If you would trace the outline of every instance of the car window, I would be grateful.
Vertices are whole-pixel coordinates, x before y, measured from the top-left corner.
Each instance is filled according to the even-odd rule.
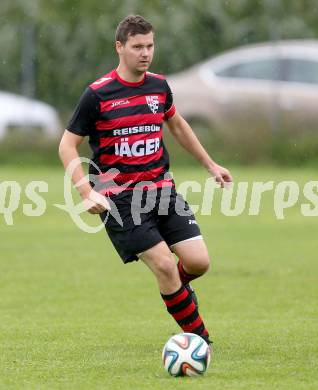
[[[318,84],[318,62],[316,61],[304,59],[286,59],[287,67],[288,70],[287,75],[287,80],[293,82],[310,83],[314,84]]]
[[[272,58],[274,59],[266,59],[250,61],[241,62],[223,69],[215,72],[216,75],[220,77],[239,78],[251,79],[270,80],[281,80],[281,65],[279,60]]]

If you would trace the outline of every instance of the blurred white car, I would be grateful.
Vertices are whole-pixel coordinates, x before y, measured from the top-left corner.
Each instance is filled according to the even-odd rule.
[[[57,111],[48,104],[21,96],[6,92],[0,92],[0,141],[10,130],[10,128],[18,128],[22,131],[27,131],[33,128],[41,129],[44,134],[51,138],[56,138],[60,133],[61,129],[61,125]]]
[[[198,64],[182,72],[170,75],[168,81],[171,87],[177,108],[182,115],[190,121],[207,123],[217,128],[229,129],[232,134],[237,129],[249,129],[251,136],[258,129],[277,131],[283,131],[304,132],[318,130],[318,41],[312,40],[296,40],[294,41],[281,41],[247,46],[230,51]]]

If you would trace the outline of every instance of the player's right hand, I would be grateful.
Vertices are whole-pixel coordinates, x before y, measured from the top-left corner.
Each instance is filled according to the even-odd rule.
[[[88,196],[84,197],[83,202],[85,208],[89,213],[94,214],[99,214],[111,209],[110,205],[105,196],[97,192],[92,189],[88,195]]]

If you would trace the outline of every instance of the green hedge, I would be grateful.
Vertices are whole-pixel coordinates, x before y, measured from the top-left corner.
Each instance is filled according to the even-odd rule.
[[[310,134],[304,134],[291,136],[287,134],[277,134],[269,133],[258,138],[254,136],[244,135],[240,134],[240,140],[225,134],[216,133],[206,129],[203,131],[199,131],[198,136],[204,146],[215,160],[223,164],[258,164],[267,163],[279,165],[295,166],[306,165],[318,165],[318,135]],[[0,164],[21,165],[55,165],[60,164],[58,153],[58,146],[59,140],[50,141],[40,135],[13,134],[0,141]],[[171,165],[191,165],[195,164],[195,160],[179,146],[170,134],[166,130],[165,137],[165,142],[170,154]],[[80,152],[81,156],[85,156],[89,157],[91,153],[88,145],[86,141],[81,147]]]

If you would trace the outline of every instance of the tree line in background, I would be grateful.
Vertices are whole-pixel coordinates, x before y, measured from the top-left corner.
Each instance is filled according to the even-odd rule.
[[[117,24],[128,14],[141,14],[153,24],[156,32],[156,52],[151,71],[170,75],[230,48],[256,42],[283,39],[318,38],[318,26],[317,21],[318,5],[315,0],[101,0],[0,0],[0,91],[9,91],[29,96],[47,102],[58,109],[65,124],[85,87],[117,65],[118,61],[114,48],[114,35]],[[257,145],[252,137],[246,136],[242,142],[229,141],[215,135],[212,128],[207,128],[201,133],[195,125],[195,130],[206,147],[217,160],[230,163],[246,163],[265,162],[294,165],[318,163],[318,135],[304,134],[296,138],[282,132],[275,134],[269,131]],[[0,143],[0,164],[57,164],[57,144],[40,137],[10,132],[6,140]],[[173,163],[193,163],[166,133],[166,144],[174,150],[172,157]],[[90,155],[87,145],[83,144],[81,155]],[[14,158],[18,153],[19,161]]]
[[[0,89],[30,95],[47,102],[58,108],[62,115],[68,115],[86,85],[111,69],[118,63],[114,50],[114,32],[119,21],[129,13],[141,14],[154,25],[156,32],[156,53],[151,71],[167,74],[178,71],[199,61],[227,49],[248,43],[285,38],[316,38],[318,33],[317,15],[318,9],[317,1],[311,0],[185,0],[124,0],[120,1],[80,0],[2,0],[0,14],[1,29],[0,40]]]

